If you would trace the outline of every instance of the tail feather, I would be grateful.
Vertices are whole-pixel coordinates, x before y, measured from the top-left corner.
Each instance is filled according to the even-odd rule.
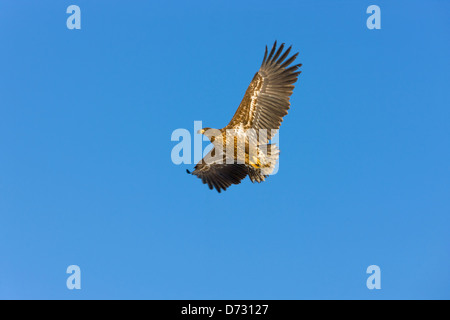
[[[258,168],[256,168],[250,165],[247,166],[248,170],[248,174],[252,182],[257,182],[259,183],[263,181],[274,171],[279,155],[280,151],[276,145],[272,144],[268,144],[265,152],[260,150],[261,153],[259,157],[261,164]]]
[[[266,153],[264,161],[262,167],[261,165],[261,170],[263,175],[266,176],[270,175],[274,171],[277,161],[279,157],[280,150],[278,148],[275,144],[268,144]]]

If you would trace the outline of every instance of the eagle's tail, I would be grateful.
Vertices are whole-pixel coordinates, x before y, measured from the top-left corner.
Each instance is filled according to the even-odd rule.
[[[269,144],[266,146],[268,150],[264,150],[264,156],[262,156],[261,167],[262,174],[265,176],[271,175],[273,172],[275,168],[277,161],[279,157],[280,150],[278,148],[275,144]]]
[[[277,146],[273,144],[269,144],[263,147],[264,150],[259,149],[258,160],[258,166],[252,165],[248,165],[248,174],[252,182],[257,182],[259,183],[265,180],[266,177],[272,174],[275,168],[280,152]]]

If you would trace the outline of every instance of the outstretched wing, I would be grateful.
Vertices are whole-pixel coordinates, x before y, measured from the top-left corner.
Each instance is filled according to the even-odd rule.
[[[214,188],[220,193],[223,189],[224,191],[233,184],[239,184],[247,175],[247,169],[245,164],[226,164],[226,161],[208,161],[212,156],[210,155],[214,153],[214,148],[210,153],[201,160],[195,167],[195,170],[191,173],[201,179],[204,184],[208,184],[209,188],[212,189]]]
[[[252,128],[256,130],[263,129],[267,129],[267,141],[261,141],[261,143],[267,143],[279,128],[284,117],[288,112],[290,105],[290,98],[294,88],[293,84],[297,81],[298,75],[302,72],[296,70],[302,65],[300,64],[289,66],[297,58],[298,52],[286,60],[292,47],[289,47],[283,54],[284,43],[278,49],[276,40],[269,54],[266,46],[264,58],[260,69],[255,75],[249,86],[239,107],[229,124],[223,129],[234,129],[243,125],[244,129],[248,129]]]

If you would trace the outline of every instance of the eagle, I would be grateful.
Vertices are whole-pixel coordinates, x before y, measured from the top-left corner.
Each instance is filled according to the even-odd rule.
[[[208,185],[210,189],[216,189],[219,193],[234,184],[239,184],[248,175],[252,183],[264,181],[273,171],[279,156],[279,150],[275,144],[271,144],[270,141],[276,133],[290,107],[290,97],[293,93],[294,85],[301,71],[297,71],[303,64],[292,65],[299,53],[296,53],[289,57],[292,46],[284,50],[284,43],[277,47],[277,40],[269,53],[267,45],[260,69],[254,76],[235,114],[227,126],[221,129],[203,128],[197,132],[206,136],[213,145],[212,149],[194,168],[193,173],[187,169],[187,173],[194,175],[201,179],[203,183]]]

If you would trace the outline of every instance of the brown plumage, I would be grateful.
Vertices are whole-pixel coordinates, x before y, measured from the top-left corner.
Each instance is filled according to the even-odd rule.
[[[219,192],[226,189],[233,184],[239,184],[248,174],[252,182],[262,182],[273,170],[278,159],[279,149],[274,145],[268,144],[279,128],[290,107],[290,97],[293,91],[295,83],[301,71],[297,71],[301,64],[290,66],[297,57],[297,53],[288,58],[291,47],[284,51],[284,44],[278,47],[276,41],[270,52],[266,49],[262,64],[259,70],[253,78],[237,110],[229,124],[221,130],[206,128],[199,131],[210,139],[214,146],[213,150],[198,163],[192,173],[201,179],[203,183],[208,184],[210,190],[214,188]],[[226,152],[228,145],[233,147],[231,152]],[[245,142],[240,145],[238,141]]]

